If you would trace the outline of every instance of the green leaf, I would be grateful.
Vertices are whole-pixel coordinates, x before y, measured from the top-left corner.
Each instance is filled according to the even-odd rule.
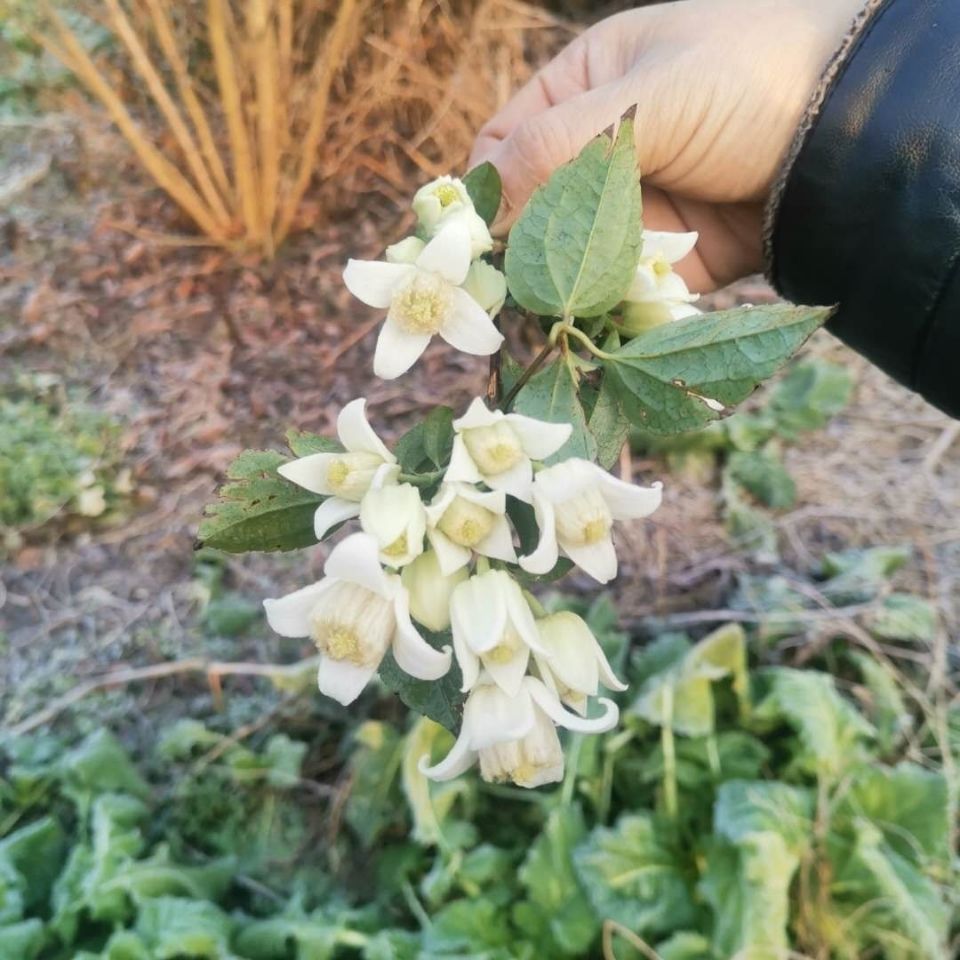
[[[604,363],[606,375],[614,378],[625,412],[632,423],[653,434],[672,434],[701,428],[746,398],[760,382],[772,375],[832,313],[828,308],[769,305],[741,308],[692,317],[658,327],[633,339],[613,354],[613,360]]]
[[[833,676],[819,672],[786,668],[768,668],[758,673],[758,677],[767,684],[767,694],[753,710],[753,719],[762,724],[784,720],[797,734],[801,748],[794,758],[798,767],[833,781],[863,754],[862,740],[874,735],[873,726],[837,691]]]
[[[913,719],[905,700],[895,672],[891,667],[866,653],[854,651],[850,655],[863,677],[865,688],[862,694],[858,691],[858,697],[865,701],[865,710],[876,727],[879,745],[883,753],[889,753],[898,745],[904,735],[912,729]]]
[[[442,406],[433,408],[428,415],[408,431],[397,441],[394,451],[403,472],[411,474],[439,469],[448,464],[453,442],[453,433],[452,422],[455,414],[449,407]]]
[[[150,788],[141,777],[117,739],[106,728],[101,728],[90,735],[61,759],[61,771],[65,784],[75,793],[94,795],[110,792],[126,792],[142,798],[150,796]]]
[[[498,212],[501,200],[502,186],[500,175],[496,167],[491,162],[484,162],[473,168],[463,177],[463,182],[477,212],[488,225],[492,224]]]
[[[397,820],[403,811],[399,795],[398,778],[403,752],[403,742],[395,729],[386,723],[369,720],[360,725],[354,735],[354,747],[350,758],[351,789],[345,811],[345,819],[366,848],[371,848],[383,831]]]
[[[871,600],[895,572],[902,568],[911,558],[913,551],[911,546],[882,546],[863,549],[854,548],[842,551],[826,553],[822,561],[822,574],[828,579],[821,589],[834,603],[853,603]]]
[[[666,933],[694,923],[696,911],[680,866],[682,861],[669,841],[670,833],[649,814],[622,815],[614,829],[597,828],[575,850],[574,861],[577,874],[598,916],[615,920],[642,936],[652,933]]]
[[[39,919],[33,918],[11,925],[0,927],[0,957],[18,960],[34,960],[39,956],[45,940],[43,923]]]
[[[305,457],[317,453],[324,453],[343,452],[343,447],[339,442],[327,437],[299,431],[292,428],[286,432],[285,439],[294,456],[298,458]]]
[[[379,679],[388,689],[399,696],[403,703],[411,709],[433,720],[455,734],[459,729],[462,717],[465,695],[461,692],[462,678],[459,668],[454,660],[449,672],[442,679],[431,681],[418,680],[401,670],[393,657],[392,653],[388,651],[379,668]],[[426,631],[420,631],[436,648],[450,643],[449,635],[433,635]]]
[[[768,446],[760,450],[747,452],[735,451],[730,455],[726,467],[728,474],[755,498],[768,507],[775,509],[788,509],[796,503],[796,485],[783,463],[777,451]]]
[[[913,642],[925,644],[932,643],[935,639],[938,623],[938,614],[935,606],[923,598],[901,593],[894,593],[884,598],[880,606],[868,619],[868,626],[873,633],[884,639]]]
[[[481,958],[488,955],[485,951],[509,947],[514,938],[506,922],[507,912],[488,899],[457,900],[440,910],[433,918],[433,922],[424,935],[425,956],[432,957],[439,956]]]
[[[818,359],[813,359],[796,364],[778,385],[771,398],[770,408],[776,421],[776,431],[790,440],[802,432],[820,429],[849,403],[854,387],[853,377],[846,367]]]
[[[0,864],[9,863],[22,879],[19,899],[23,908],[28,910],[46,901],[62,865],[65,853],[66,838],[58,822],[47,815],[27,825],[0,840]],[[0,898],[0,917],[3,913],[3,900]],[[4,881],[0,875],[0,885]]]
[[[622,120],[615,142],[605,133],[590,141],[577,158],[555,171],[546,185],[536,190],[510,232],[505,262],[508,288],[518,304],[542,316],[593,317],[612,309],[626,295],[639,259],[642,227],[640,190],[632,120]]]
[[[783,839],[789,851],[800,858],[809,846],[813,828],[814,798],[810,790],[793,787],[776,781],[730,780],[720,786],[714,808],[714,829],[716,834],[736,845],[757,834],[776,833]]]
[[[714,956],[711,950],[710,942],[701,934],[687,931],[682,931],[675,934],[667,940],[661,942],[656,945],[656,955],[662,960],[713,960]]]
[[[618,462],[621,451],[629,436],[630,424],[622,408],[616,388],[612,380],[604,375],[595,400],[589,413],[588,428],[595,441],[597,450],[596,457],[598,463],[606,469],[611,469]]]
[[[519,393],[513,407],[514,412],[543,421],[554,423],[569,423],[574,428],[571,436],[562,448],[545,462],[553,464],[574,457],[593,461],[597,454],[597,442],[588,428],[587,417],[579,396],[577,376],[564,356],[558,356],[549,365],[534,376]]]
[[[311,546],[317,542],[313,529],[313,515],[324,498],[303,489],[279,476],[276,470],[289,459],[276,452],[246,450],[227,469],[228,483],[220,488],[217,501],[207,506],[205,519],[200,524],[197,541],[205,546],[233,553],[257,551],[287,551]]]
[[[584,895],[573,868],[572,850],[587,836],[583,816],[578,805],[556,809],[549,816],[542,832],[531,847],[519,871],[518,876],[538,914],[546,921],[546,928],[563,955],[579,956],[588,949],[599,930],[599,924]]]
[[[171,897],[159,897],[145,902],[141,908],[137,922],[137,932],[149,946],[154,960],[180,960],[185,957],[200,960],[233,960],[228,945],[233,922],[217,906],[210,902]]]

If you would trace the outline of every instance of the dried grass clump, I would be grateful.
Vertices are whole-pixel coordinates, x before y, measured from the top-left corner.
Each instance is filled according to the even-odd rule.
[[[553,19],[518,0],[411,0],[381,4],[364,0],[91,0],[83,8],[109,30],[115,42],[99,58],[90,53],[64,17],[45,2],[36,36],[102,104],[148,174],[194,222],[210,242],[237,251],[257,250],[270,258],[291,231],[349,203],[356,194],[373,190],[409,195],[412,167],[432,176],[464,162],[476,128],[527,74],[530,33],[540,35],[532,46],[546,49],[558,27]],[[310,187],[319,180],[319,190],[305,203]]]

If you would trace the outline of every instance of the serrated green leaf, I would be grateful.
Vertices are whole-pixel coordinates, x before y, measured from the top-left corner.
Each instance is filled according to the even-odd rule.
[[[581,809],[575,805],[555,810],[549,816],[542,832],[530,849],[518,873],[519,880],[526,889],[530,901],[535,905],[560,953],[564,955],[579,956],[589,947],[599,930],[599,924],[584,895],[573,868],[572,850],[587,836]]]
[[[782,720],[792,727],[799,739],[801,748],[795,755],[794,762],[799,768],[833,781],[863,754],[863,741],[875,735],[873,727],[856,709],[853,705],[838,693],[833,676],[815,671],[784,668],[769,668],[757,673],[768,692],[753,710],[752,717],[761,724]]]
[[[896,675],[892,668],[867,653],[854,651],[850,655],[862,675],[865,686],[865,710],[877,729],[878,740],[881,750],[885,753],[891,752],[913,725],[913,718],[908,708]]]
[[[629,437],[630,423],[623,411],[617,391],[612,381],[604,375],[594,402],[589,412],[588,428],[594,438],[597,449],[596,460],[605,469],[612,469],[618,461],[623,447]]]
[[[604,363],[607,376],[613,376],[625,412],[632,423],[654,434],[672,434],[701,428],[746,398],[759,383],[773,374],[831,314],[828,308],[769,305],[742,308],[688,318],[658,327],[635,338],[613,354],[613,360]]]
[[[184,957],[199,960],[232,960],[229,943],[232,926],[231,919],[213,903],[176,897],[159,897],[146,901],[141,908],[137,920],[136,931],[151,948],[151,956],[157,960],[179,960]]]
[[[461,692],[462,676],[455,660],[452,664],[450,670],[443,678],[431,681],[418,680],[401,670],[389,650],[378,668],[380,680],[387,688],[398,695],[404,704],[421,715],[428,717],[455,734],[461,724],[465,695]],[[421,632],[437,647],[451,643],[448,635],[432,635],[425,631]]]
[[[827,553],[822,560],[822,574],[828,579],[821,589],[834,603],[855,603],[872,599],[895,572],[903,567],[910,559],[913,553],[912,546],[874,546],[866,549],[855,548]]]
[[[105,729],[100,729],[91,734],[76,747],[63,756],[60,765],[62,778],[72,792],[93,795],[115,791],[130,793],[138,797],[148,797],[151,791],[114,735]]]
[[[477,212],[488,226],[492,224],[498,212],[501,200],[502,186],[500,174],[495,166],[489,162],[484,162],[473,168],[463,177],[463,182]]]
[[[330,438],[301,431],[291,428],[286,432],[285,439],[294,456],[298,458],[305,457],[317,453],[343,452],[343,447],[339,442]]]
[[[641,935],[669,932],[690,925],[696,918],[696,911],[681,869],[682,860],[671,844],[669,831],[649,814],[623,815],[613,829],[597,828],[575,849],[574,860],[577,875],[599,918],[613,919]]]
[[[520,305],[542,316],[593,317],[612,309],[626,295],[639,259],[642,228],[640,191],[632,120],[623,120],[614,142],[604,133],[589,143],[576,159],[556,170],[546,185],[535,191],[510,233],[505,262],[509,291]]]
[[[218,500],[207,506],[205,519],[200,524],[198,539],[203,545],[231,553],[286,551],[308,547],[317,542],[313,529],[313,515],[323,498],[299,487],[279,476],[276,470],[289,459],[276,452],[246,450],[232,463],[227,472],[228,482],[218,490]]]
[[[885,639],[930,644],[935,639],[938,622],[938,614],[935,606],[924,598],[902,593],[893,593],[883,599],[881,604],[868,619],[869,629],[878,636]]]
[[[801,857],[809,846],[813,829],[814,796],[810,790],[794,787],[775,781],[730,780],[720,786],[714,808],[714,832],[737,846],[752,836],[764,833],[778,833],[794,856]]]
[[[22,877],[22,883],[18,883],[18,900],[22,909],[28,910],[46,901],[62,865],[66,843],[66,838],[60,824],[48,815],[30,823],[0,840],[0,864],[9,864]],[[0,917],[4,912],[4,897],[0,894]],[[4,880],[0,875],[0,890]]]
[[[546,367],[535,375],[519,393],[513,407],[514,412],[539,420],[552,423],[570,423],[573,429],[571,436],[564,446],[545,462],[552,464],[574,457],[593,461],[597,454],[596,440],[588,428],[587,417],[579,396],[577,378],[565,357],[558,356]]]
[[[453,434],[452,421],[455,416],[449,407],[441,406],[432,409],[427,416],[404,434],[396,443],[394,453],[404,473],[415,473],[440,469],[448,464],[453,442]]]

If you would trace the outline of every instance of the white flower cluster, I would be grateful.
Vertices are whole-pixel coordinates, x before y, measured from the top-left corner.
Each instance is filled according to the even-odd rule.
[[[412,202],[419,221],[419,236],[412,236],[387,248],[385,261],[349,260],[342,278],[353,295],[368,305],[388,311],[378,339],[374,360],[374,373],[382,379],[393,379],[405,373],[420,357],[435,334],[462,352],[488,357],[499,349],[504,339],[493,322],[507,295],[504,274],[480,258],[492,249],[493,241],[485,222],[476,211],[463,182],[445,175],[420,188]]]
[[[590,733],[610,729],[618,720],[615,703],[602,698],[603,716],[586,720],[588,701],[603,686],[623,690],[585,621],[571,612],[546,614],[509,571],[512,565],[537,575],[550,571],[562,553],[602,584],[616,576],[617,560],[612,540],[613,521],[648,516],[661,504],[660,483],[647,488],[621,482],[593,463],[573,458],[545,468],[542,463],[567,443],[572,427],[489,410],[480,398],[455,422],[451,459],[429,503],[422,499],[420,486],[406,481],[394,456],[367,423],[363,398],[346,405],[337,421],[342,452],[316,453],[280,467],[285,478],[326,498],[315,514],[316,534],[321,538],[335,525],[359,516],[362,531],[346,537],[330,552],[323,580],[281,598],[264,601],[269,625],[284,637],[312,637],[320,653],[319,684],[321,691],[344,704],[352,703],[375,673],[389,648],[402,671],[422,680],[444,677],[456,657],[467,697],[462,728],[452,752],[438,765],[421,769],[438,781],[456,776],[478,760],[483,778],[533,787],[562,777],[563,761],[556,725]],[[519,557],[507,511],[508,497],[534,505],[540,542],[530,554]],[[452,630],[452,646],[438,650],[425,640],[416,624],[432,631]]]
[[[633,336],[664,324],[701,313],[693,304],[699,299],[698,295],[691,294],[684,281],[673,269],[673,264],[683,259],[692,251],[698,240],[698,232],[678,233],[644,230],[642,237],[642,253],[633,282],[624,299],[622,325],[623,331]]]

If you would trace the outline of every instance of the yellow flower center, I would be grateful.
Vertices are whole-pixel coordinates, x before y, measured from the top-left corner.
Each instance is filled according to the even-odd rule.
[[[481,656],[483,661],[499,665],[510,661],[516,654],[523,644],[523,640],[512,626],[508,625],[499,643]]]
[[[362,665],[378,664],[389,644],[396,626],[393,605],[365,588],[352,583],[340,582],[327,592],[310,615],[310,635],[319,652],[333,660]]]
[[[450,184],[441,184],[436,189],[435,194],[440,203],[442,208],[445,208],[460,200],[460,195],[454,186]]]
[[[556,510],[556,525],[559,538],[576,546],[590,546],[606,539],[612,527],[612,517],[608,506],[601,493],[596,489],[590,488],[558,506]]]
[[[493,528],[496,518],[493,512],[477,504],[457,496],[445,511],[438,524],[439,530],[455,543],[463,547],[473,548],[488,536]]]
[[[474,462],[483,474],[495,475],[508,471],[519,463],[524,458],[524,451],[520,439],[509,423],[502,421],[486,427],[479,427],[465,430],[462,435],[464,443]]]
[[[314,624],[312,634],[318,650],[327,655],[332,659],[340,661],[348,661],[359,664],[363,659],[360,638],[356,630],[349,626],[334,620],[321,620]]]
[[[668,275],[672,272],[672,266],[662,257],[657,257],[652,264],[653,272],[659,277],[664,277]]]
[[[389,314],[405,332],[418,335],[438,333],[450,311],[451,299],[449,290],[442,278],[419,273],[413,280],[394,295]]]
[[[335,490],[339,490],[343,488],[351,472],[349,465],[344,460],[336,460],[331,463],[327,473],[327,479],[330,486]]]
[[[405,555],[408,551],[408,541],[405,532],[387,546],[383,548],[381,552],[387,557],[394,559]]]

